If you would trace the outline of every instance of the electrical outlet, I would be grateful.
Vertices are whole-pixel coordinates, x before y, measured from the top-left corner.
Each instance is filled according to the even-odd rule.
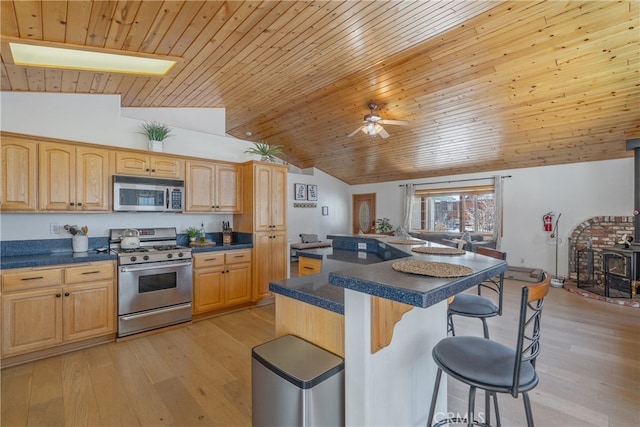
[[[525,263],[525,259],[523,258],[521,258],[520,263],[523,264]]]
[[[358,243],[358,249],[361,250],[366,250],[366,243]]]
[[[50,234],[59,234],[59,224],[55,223],[50,223]]]

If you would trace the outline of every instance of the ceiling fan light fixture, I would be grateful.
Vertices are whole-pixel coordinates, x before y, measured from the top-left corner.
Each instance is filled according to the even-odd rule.
[[[366,126],[366,132],[367,134],[372,136],[376,134],[377,133],[376,124],[373,122],[368,122]]]

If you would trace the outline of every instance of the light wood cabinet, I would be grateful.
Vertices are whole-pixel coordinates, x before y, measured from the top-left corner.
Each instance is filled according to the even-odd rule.
[[[314,258],[311,258],[303,256],[298,256],[298,272],[299,276],[304,276],[316,274],[320,273],[322,265],[322,260]]]
[[[85,263],[81,265],[57,266],[49,268],[24,268],[2,271],[2,357],[12,356],[53,347],[63,344],[115,333],[115,320],[116,316],[115,303],[116,294],[114,261]]]
[[[9,137],[3,137],[2,141],[0,181],[0,208],[4,211],[35,211],[37,207],[37,146],[35,142]]]
[[[287,208],[286,199],[287,169],[281,165],[278,166],[274,165],[254,164],[255,172],[254,190],[255,206],[255,231],[286,230],[286,216]]]
[[[205,212],[238,213],[242,212],[242,168],[236,165],[203,161],[190,161],[186,161],[186,203],[185,212]]]
[[[282,280],[287,278],[287,268],[288,258],[286,237],[287,211],[287,179],[288,169],[287,165],[261,162],[248,162],[243,167],[243,214],[234,216],[234,231],[254,233],[253,284],[252,299],[256,301],[271,296],[269,289],[269,282]]]
[[[116,174],[150,176],[167,178],[184,179],[184,160],[167,156],[149,155],[143,153],[127,152],[116,152]]]
[[[198,314],[246,303],[251,301],[251,285],[252,281],[251,250],[234,250],[232,251],[222,251],[194,254],[193,314]]]
[[[109,165],[109,150],[90,147],[78,147],[71,145],[48,143],[39,143],[39,209],[50,211],[109,211],[110,180]]]
[[[258,232],[254,234],[254,252],[255,256],[254,267],[254,279],[255,283],[253,296],[254,302],[272,295],[269,289],[269,282],[283,280],[287,278],[287,251],[286,232],[282,231],[274,231],[270,232]]]

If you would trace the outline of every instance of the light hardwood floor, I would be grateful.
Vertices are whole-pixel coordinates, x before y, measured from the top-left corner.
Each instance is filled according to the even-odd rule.
[[[57,426],[193,426],[251,426],[251,348],[274,337],[274,306],[268,305],[205,320],[180,328],[132,340],[108,344],[2,370],[1,425],[5,427],[34,425]],[[561,289],[551,289],[543,314],[543,349],[537,365],[542,381],[531,393],[535,422],[539,426],[638,426],[640,420],[640,309],[620,306],[584,298]],[[513,343],[519,290],[523,282],[507,281],[505,314],[489,321],[492,338],[509,344]],[[503,426],[517,426],[525,424],[522,400],[500,395]],[[466,389],[449,380],[449,405],[451,411],[462,412],[466,410]],[[481,334],[481,324],[478,320],[456,318],[457,333]]]

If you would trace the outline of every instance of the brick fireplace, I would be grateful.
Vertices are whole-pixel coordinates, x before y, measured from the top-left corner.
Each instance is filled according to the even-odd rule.
[[[603,253],[612,248],[621,240],[624,234],[634,236],[634,216],[597,216],[585,220],[572,230],[569,239],[569,278],[575,280],[579,278],[583,285],[599,287],[604,295],[604,286]]]

